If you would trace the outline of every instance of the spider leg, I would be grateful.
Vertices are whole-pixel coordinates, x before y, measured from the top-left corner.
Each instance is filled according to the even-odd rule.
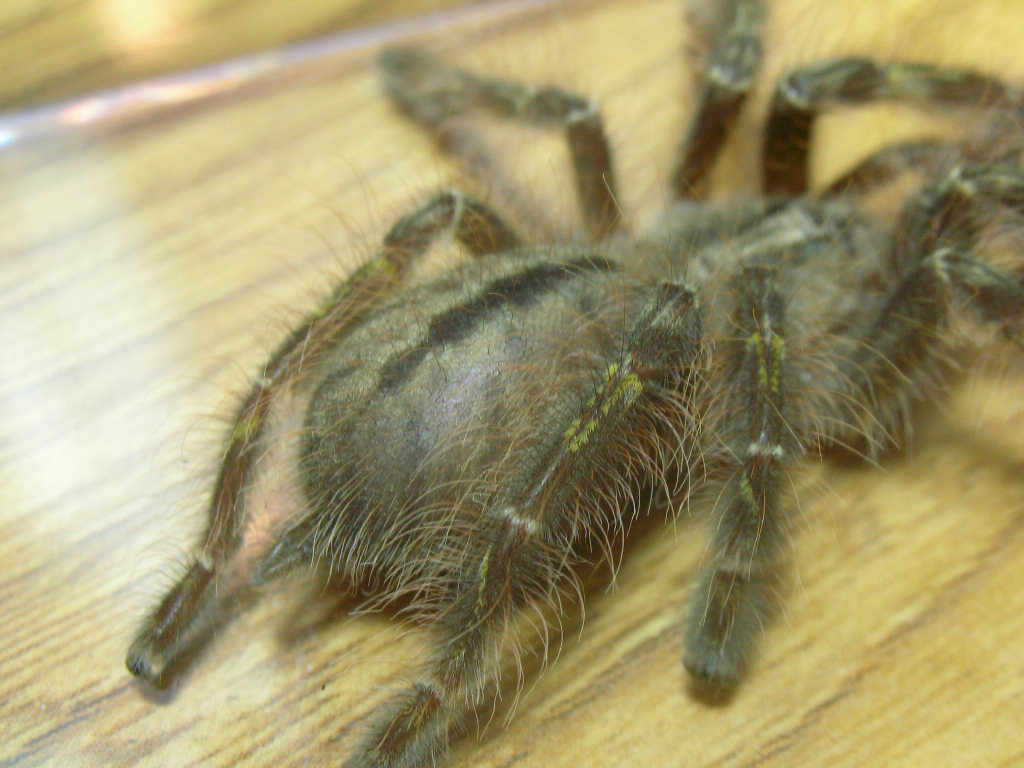
[[[918,171],[931,169],[947,155],[950,149],[950,144],[939,140],[923,139],[890,144],[870,155],[830,184],[820,195],[824,198],[829,198],[864,193],[881,186],[908,171]]]
[[[541,127],[564,127],[575,176],[577,193],[588,228],[594,237],[600,239],[616,230],[621,224],[616,201],[616,189],[611,152],[596,103],[554,86],[532,87],[479,76],[470,72],[447,67],[433,56],[415,48],[396,48],[384,51],[380,61],[386,93],[398,107],[437,138],[443,149],[456,155],[475,152],[460,145],[460,138],[449,127],[450,118],[474,109]],[[484,165],[487,161],[477,152],[469,160],[471,167]]]
[[[878,100],[894,100],[923,105],[1019,108],[1022,102],[1021,90],[991,77],[965,70],[946,69],[924,64],[879,64],[867,59],[849,58],[834,60],[796,70],[782,78],[776,87],[765,132],[763,159],[764,186],[767,195],[798,196],[808,190],[808,154],[814,122],[821,113],[835,106],[856,105]]]
[[[967,148],[956,143],[929,139],[921,139],[889,145],[870,155],[826,187],[820,194],[825,199],[869,192],[895,179],[903,173],[911,172],[935,174],[954,157],[961,159],[967,156]],[[1022,153],[1020,148],[1011,147],[985,159],[991,163],[1018,164]]]
[[[275,352],[238,412],[225,452],[211,502],[209,522],[199,555],[184,576],[170,590],[141,628],[128,653],[126,664],[132,673],[155,683],[174,660],[201,641],[199,635],[208,615],[215,613],[231,590],[214,588],[230,560],[242,545],[248,520],[246,493],[255,473],[275,404],[301,377],[303,367],[319,357],[323,350],[360,321],[402,278],[409,265],[424,253],[439,234],[453,228],[456,236],[475,256],[511,248],[519,242],[514,232],[489,208],[455,190],[442,193],[397,222],[385,238],[382,250],[341,285]]]
[[[733,319],[737,332],[724,351],[731,380],[721,421],[734,470],[723,493],[712,550],[712,561],[699,584],[689,620],[684,665],[694,677],[721,685],[732,683],[741,673],[771,597],[772,577],[783,529],[779,506],[781,478],[785,467],[798,458],[800,446],[794,438],[787,409],[785,309],[775,270],[761,266],[748,266],[731,282],[737,299]]]
[[[553,441],[525,484],[483,510],[475,536],[467,538],[448,578],[433,580],[434,584],[448,584],[436,602],[441,606],[435,624],[441,634],[433,656],[419,680],[389,702],[358,753],[345,764],[347,768],[417,768],[437,764],[447,747],[450,729],[495,686],[500,672],[500,650],[511,620],[523,607],[552,596],[571,582],[577,557],[571,554],[581,541],[592,542],[623,522],[618,511],[606,509],[612,489],[622,490],[623,478],[609,479],[613,467],[594,462],[619,441],[644,441],[644,427],[662,423],[650,410],[666,389],[686,388],[700,354],[701,324],[694,294],[683,285],[667,283],[657,287],[627,336],[621,352],[608,359],[593,388],[594,396],[580,405],[577,417],[558,439]],[[640,457],[614,452],[627,468]]]
[[[1006,336],[1024,347],[1024,284],[1021,280],[1021,265],[1017,265],[1016,273],[990,265],[978,257],[978,241],[987,224],[1000,220],[1000,213],[1024,218],[1024,173],[1013,167],[996,166],[958,169],[914,197],[905,208],[897,228],[895,263],[901,274],[874,321],[865,332],[857,351],[843,368],[843,377],[854,402],[865,403],[874,410],[891,411],[902,401],[914,382],[919,382],[948,341],[943,334],[955,306],[961,305],[985,323],[997,325]],[[847,417],[855,422],[859,415],[852,413]]]
[[[673,176],[673,187],[678,198],[697,198],[703,196],[706,177],[733,127],[747,95],[752,86],[763,59],[762,39],[764,10],[761,0],[730,0],[723,12],[728,18],[726,28],[715,42],[705,73],[696,111],[679,151],[680,158]]]
[[[466,565],[451,593],[447,597],[448,608],[436,622],[440,637],[434,657],[421,679],[390,701],[359,752],[345,764],[346,768],[374,768],[434,765],[447,746],[452,720],[481,699],[495,674],[496,647],[510,618],[536,592],[544,594],[556,587],[558,574],[552,570],[558,554],[548,551],[542,543],[545,532],[536,521],[508,509],[504,521],[495,520],[493,526],[480,533],[479,550],[466,557]]]

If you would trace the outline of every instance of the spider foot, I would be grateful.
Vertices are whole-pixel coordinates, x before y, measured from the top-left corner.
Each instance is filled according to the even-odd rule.
[[[407,693],[395,698],[358,753],[344,763],[343,768],[422,768],[439,764],[447,753],[449,721],[441,697],[431,686],[421,683],[416,685]]]

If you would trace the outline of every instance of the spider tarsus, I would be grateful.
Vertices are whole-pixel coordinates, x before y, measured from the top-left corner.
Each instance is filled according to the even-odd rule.
[[[690,613],[685,644],[684,665],[689,673],[704,686],[717,686],[725,689],[737,686],[745,675],[763,629],[776,610],[777,567],[772,560],[765,560],[763,553],[759,573],[748,574],[722,569],[705,574]]]
[[[687,672],[702,686],[710,691],[715,689],[732,688],[736,686],[740,677],[740,665],[737,659],[727,656],[722,648],[714,647],[710,644],[698,639],[698,647],[689,649],[683,658],[684,666]]]
[[[154,685],[160,682],[162,672],[165,667],[165,661],[160,655],[156,653],[148,636],[136,638],[131,646],[126,658],[126,667],[133,676],[141,678]]]
[[[126,666],[132,674],[158,686],[167,668],[185,648],[186,640],[194,636],[200,624],[197,620],[201,612],[208,588],[214,579],[214,571],[201,560],[196,560],[191,567],[164,598],[156,610],[140,631],[129,650],[126,660]]]
[[[361,749],[343,764],[343,768],[424,768],[441,764],[448,751],[449,720],[446,709],[437,692],[432,686],[421,683],[413,686],[409,691],[394,698],[384,709],[384,714],[370,732]]]

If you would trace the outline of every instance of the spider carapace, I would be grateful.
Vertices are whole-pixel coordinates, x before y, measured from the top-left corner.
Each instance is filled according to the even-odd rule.
[[[348,766],[427,766],[444,758],[450,734],[495,686],[516,614],[573,588],[580,565],[608,556],[611,540],[650,506],[677,512],[702,487],[714,501],[714,541],[690,613],[684,663],[692,675],[715,686],[733,684],[747,662],[772,590],[792,501],[784,475],[829,445],[879,448],[907,426],[907,402],[941,383],[957,312],[1021,342],[1024,320],[1021,263],[998,267],[983,247],[990,227],[1022,226],[1024,181],[1014,143],[911,141],[879,149],[821,192],[808,190],[808,150],[816,118],[832,107],[883,99],[949,107],[982,106],[1015,125],[1022,113],[1020,91],[991,77],[921,64],[880,64],[855,57],[812,64],[782,78],[775,90],[763,138],[763,195],[726,204],[703,201],[706,177],[759,71],[764,10],[758,0],[732,0],[722,5],[694,118],[680,150],[669,213],[643,234],[628,233],[621,223],[610,149],[595,104],[556,87],[531,88],[455,69],[416,49],[389,49],[381,58],[385,91],[400,110],[457,156],[464,116],[480,112],[566,131],[585,232],[570,244],[527,243],[494,209],[460,190],[443,191],[397,222],[377,254],[338,288],[272,356],[241,407],[226,446],[202,545],[193,564],[148,618],[127,655],[131,672],[155,683],[184,652],[205,640],[204,628],[231,593],[316,564],[388,599],[400,596],[437,634],[434,653],[415,682],[384,707]],[[881,222],[864,211],[863,198],[909,171],[919,180],[897,214]],[[414,268],[439,237],[451,235],[469,255],[467,262],[429,278],[413,278]]]

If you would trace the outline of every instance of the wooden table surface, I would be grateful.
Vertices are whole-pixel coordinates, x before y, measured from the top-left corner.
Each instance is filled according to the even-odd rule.
[[[227,415],[270,349],[337,278],[369,254],[394,219],[457,174],[379,95],[373,64],[379,45],[416,33],[467,66],[528,81],[556,81],[600,100],[616,150],[625,207],[635,226],[651,220],[666,205],[666,176],[693,97],[684,51],[688,37],[677,0],[489,3],[405,25],[356,30],[327,42],[49,107],[26,108],[0,117],[0,342],[4,360],[0,407],[0,766],[337,766],[354,746],[371,710],[414,674],[428,638],[387,616],[346,617],[298,582],[270,591],[252,611],[225,627],[172,692],[152,695],[124,671],[123,656],[140,619],[183,566],[199,529]],[[649,525],[631,545],[612,590],[597,587],[587,598],[585,622],[570,615],[557,657],[543,675],[531,677],[514,711],[456,745],[456,766],[1024,766],[1024,365],[1003,346],[970,358],[971,372],[941,405],[924,407],[910,453],[887,458],[881,467],[827,464],[804,475],[785,612],[767,629],[756,666],[731,701],[710,705],[691,692],[681,665],[683,621],[708,539],[701,520]],[[1024,81],[1024,4],[1016,0],[777,0],[772,5],[763,83],[716,178],[722,193],[744,188],[769,81],[798,63],[856,53],[974,67]],[[850,111],[825,120],[813,170],[820,184],[878,145],[935,124],[936,117],[891,107]],[[573,205],[560,140],[530,131],[506,131],[510,173],[568,219]],[[98,44],[77,39],[76,15],[105,4],[55,3],[0,37],[0,61],[45,21],[73,36],[46,38],[30,56]],[[217,30],[251,36],[237,7]],[[253,13],[253,24],[274,26],[273,17]]]

